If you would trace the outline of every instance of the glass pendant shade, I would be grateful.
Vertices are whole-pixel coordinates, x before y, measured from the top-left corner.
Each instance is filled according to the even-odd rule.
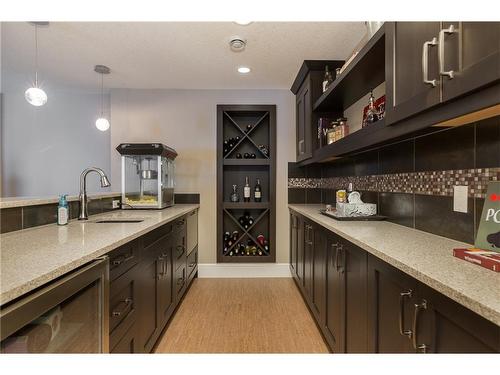
[[[48,97],[47,99],[47,94],[41,89],[35,86],[30,88],[25,91],[25,98],[27,102],[34,106],[41,106],[45,104],[46,104]]]
[[[109,121],[105,118],[103,117],[101,117],[97,119],[95,124],[97,129],[101,131],[106,131],[109,129],[110,125]]]

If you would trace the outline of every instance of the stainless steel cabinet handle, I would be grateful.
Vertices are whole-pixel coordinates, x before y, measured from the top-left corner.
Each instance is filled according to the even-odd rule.
[[[413,334],[412,330],[405,330],[404,326],[405,318],[404,310],[405,301],[408,297],[408,299],[412,297],[412,291],[410,288],[409,290],[401,292],[400,293],[399,301],[400,305],[399,310],[399,331],[402,336],[405,336],[411,339]]]
[[[126,298],[125,300],[121,301],[121,302],[125,304],[125,308],[120,311],[113,311],[112,314],[113,316],[118,317],[122,315],[125,311],[127,308],[133,301],[131,298]]]
[[[426,353],[427,349],[427,345],[425,344],[418,344],[418,328],[419,314],[421,310],[423,310],[427,309],[427,301],[425,300],[421,300],[423,301],[419,304],[415,304],[414,307],[415,307],[413,325],[412,329],[413,331],[413,346],[416,351],[419,351],[423,353]]]
[[[428,67],[429,63],[428,54],[429,47],[438,45],[437,44],[437,40],[435,37],[430,41],[428,41],[424,42],[422,52],[422,64],[423,82],[430,85],[434,88],[437,84],[437,81],[434,79],[430,80],[428,76]]]
[[[305,151],[303,151],[304,146],[303,148],[304,144],[304,140],[301,140],[298,142],[299,146],[299,154],[301,154]]]
[[[340,261],[339,260],[339,255],[343,253],[343,246],[339,244],[337,247],[335,259],[336,265],[336,270],[342,272],[343,272],[344,268]]]
[[[439,35],[438,57],[439,69],[439,74],[442,76],[446,76],[450,79],[454,79],[454,70],[444,71],[445,59],[445,49],[444,42],[445,34],[449,34],[458,33],[458,29],[455,28],[453,24],[449,28],[440,30]]]
[[[331,256],[331,259],[332,267],[335,267],[336,265],[336,261],[338,250],[337,252],[338,243],[332,243],[331,246],[332,252],[335,251],[335,256]]]

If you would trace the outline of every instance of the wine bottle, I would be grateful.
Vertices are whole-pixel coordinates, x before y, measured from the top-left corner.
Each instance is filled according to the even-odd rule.
[[[237,159],[242,159],[242,154],[241,153],[237,153],[236,156]]]
[[[224,241],[227,241],[229,239],[230,235],[230,234],[229,232],[225,232],[223,237]]]
[[[249,178],[247,177],[249,176],[245,177],[244,195],[244,202],[250,202],[251,190],[249,183]]]
[[[254,127],[250,124],[246,126],[246,131],[247,133]]]
[[[249,159],[250,158],[250,154],[248,153],[244,153],[244,157],[245,159]]]
[[[247,221],[249,228],[252,224],[253,226],[254,220],[252,216],[251,216],[250,215]]]
[[[254,198],[255,202],[261,202],[262,198],[262,191],[260,181],[260,179],[257,179],[257,180],[254,191]]]
[[[238,240],[239,236],[239,232],[237,231],[233,231],[232,235],[232,239],[234,242],[234,243]]]
[[[255,153],[251,153],[250,156],[251,159],[256,159],[256,154]]]

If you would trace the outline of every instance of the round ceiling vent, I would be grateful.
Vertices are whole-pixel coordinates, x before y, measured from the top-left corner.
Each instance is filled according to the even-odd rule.
[[[246,40],[242,38],[238,37],[234,37],[230,40],[229,44],[232,51],[236,52],[240,52],[244,50],[246,46]]]

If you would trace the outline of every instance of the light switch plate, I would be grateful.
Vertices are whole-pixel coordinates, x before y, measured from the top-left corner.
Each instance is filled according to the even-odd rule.
[[[120,200],[112,200],[112,208],[115,209],[120,208]]]
[[[468,213],[468,186],[454,186],[453,189],[454,189],[453,198],[453,210],[456,212]]]

